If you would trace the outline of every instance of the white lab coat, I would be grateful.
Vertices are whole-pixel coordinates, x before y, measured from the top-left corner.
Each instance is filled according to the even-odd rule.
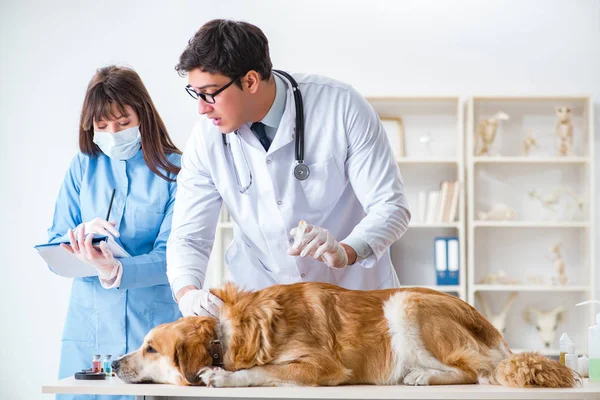
[[[329,282],[346,288],[367,290],[400,286],[390,258],[388,247],[406,231],[410,217],[400,173],[382,125],[376,113],[363,97],[348,85],[321,76],[294,74],[303,97],[305,120],[305,163],[310,169],[310,176],[302,182],[292,176],[295,163],[295,108],[291,85],[287,88],[285,109],[278,130],[267,152],[246,123],[236,132],[225,135],[231,146],[233,159],[223,143],[222,135],[209,119],[203,119],[198,122],[183,154],[171,232],[167,246],[167,274],[174,293],[189,284],[202,288],[222,201],[227,207],[234,222],[234,239],[226,253],[225,259],[234,282],[249,289],[259,289],[275,284],[285,284],[303,281]],[[287,250],[293,239],[288,233],[301,220],[328,229],[336,239],[351,245],[357,241],[366,242],[373,251],[371,256],[343,269],[333,269],[309,257],[301,258],[288,255]],[[241,194],[234,169],[234,162],[242,186],[247,186],[250,177],[246,161],[252,174],[252,183],[247,192]]]

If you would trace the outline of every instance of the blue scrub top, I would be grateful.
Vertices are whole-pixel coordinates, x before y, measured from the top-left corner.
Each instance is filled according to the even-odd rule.
[[[173,321],[182,316],[173,298],[166,274],[166,244],[170,231],[177,182],[169,182],[155,174],[146,166],[141,149],[134,157],[125,161],[116,161],[101,153],[94,158],[80,153],[73,159],[65,177],[57,199],[52,226],[48,231],[50,243],[66,239],[67,230],[98,217],[106,218],[112,192],[116,189],[109,220],[116,221],[116,227],[120,234],[116,241],[133,257],[120,259],[124,267],[120,288],[103,289],[97,277],[77,278],[73,280],[69,306],[63,332],[59,378],[67,377],[84,368],[91,368],[91,361],[94,354],[111,354],[113,359],[137,349],[150,329],[160,324]],[[167,156],[173,164],[180,166],[180,154],[171,154]],[[174,174],[165,174],[171,178],[177,178]],[[79,398],[95,398],[87,396]]]

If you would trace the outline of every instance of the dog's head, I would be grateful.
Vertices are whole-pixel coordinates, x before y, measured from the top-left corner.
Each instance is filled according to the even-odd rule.
[[[112,363],[113,369],[119,378],[127,383],[167,383],[183,385],[197,385],[201,384],[198,374],[200,368],[212,365],[212,358],[210,353],[211,341],[215,336],[216,319],[203,317],[186,317],[174,322],[158,326],[150,331],[146,336],[142,345],[139,349],[120,358]]]

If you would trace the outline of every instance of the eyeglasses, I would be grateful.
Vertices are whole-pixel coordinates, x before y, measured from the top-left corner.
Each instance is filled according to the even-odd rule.
[[[240,79],[239,77],[232,80],[228,83],[213,93],[213,94],[196,92],[191,85],[187,85],[185,88],[187,92],[190,96],[196,100],[200,98],[205,102],[209,104],[215,104],[215,98],[218,94],[222,92],[230,86],[235,82]]]

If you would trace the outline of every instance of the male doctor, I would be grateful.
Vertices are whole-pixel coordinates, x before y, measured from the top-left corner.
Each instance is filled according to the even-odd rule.
[[[407,229],[410,217],[401,176],[385,132],[376,113],[361,95],[348,85],[325,77],[305,74],[292,74],[302,97],[304,137],[297,137],[302,128],[296,120],[300,100],[294,94],[294,81],[272,69],[267,39],[259,28],[248,23],[228,20],[213,20],[202,26],[181,55],[176,70],[189,78],[187,92],[198,101],[199,112],[204,118],[196,126],[183,154],[171,231],[167,246],[167,275],[183,315],[217,315],[220,301],[202,288],[221,206],[224,202],[234,222],[234,238],[224,257],[234,282],[248,289],[259,289],[272,285],[308,281],[326,282],[352,289],[368,290],[398,287],[399,283],[391,262],[389,248]]]

